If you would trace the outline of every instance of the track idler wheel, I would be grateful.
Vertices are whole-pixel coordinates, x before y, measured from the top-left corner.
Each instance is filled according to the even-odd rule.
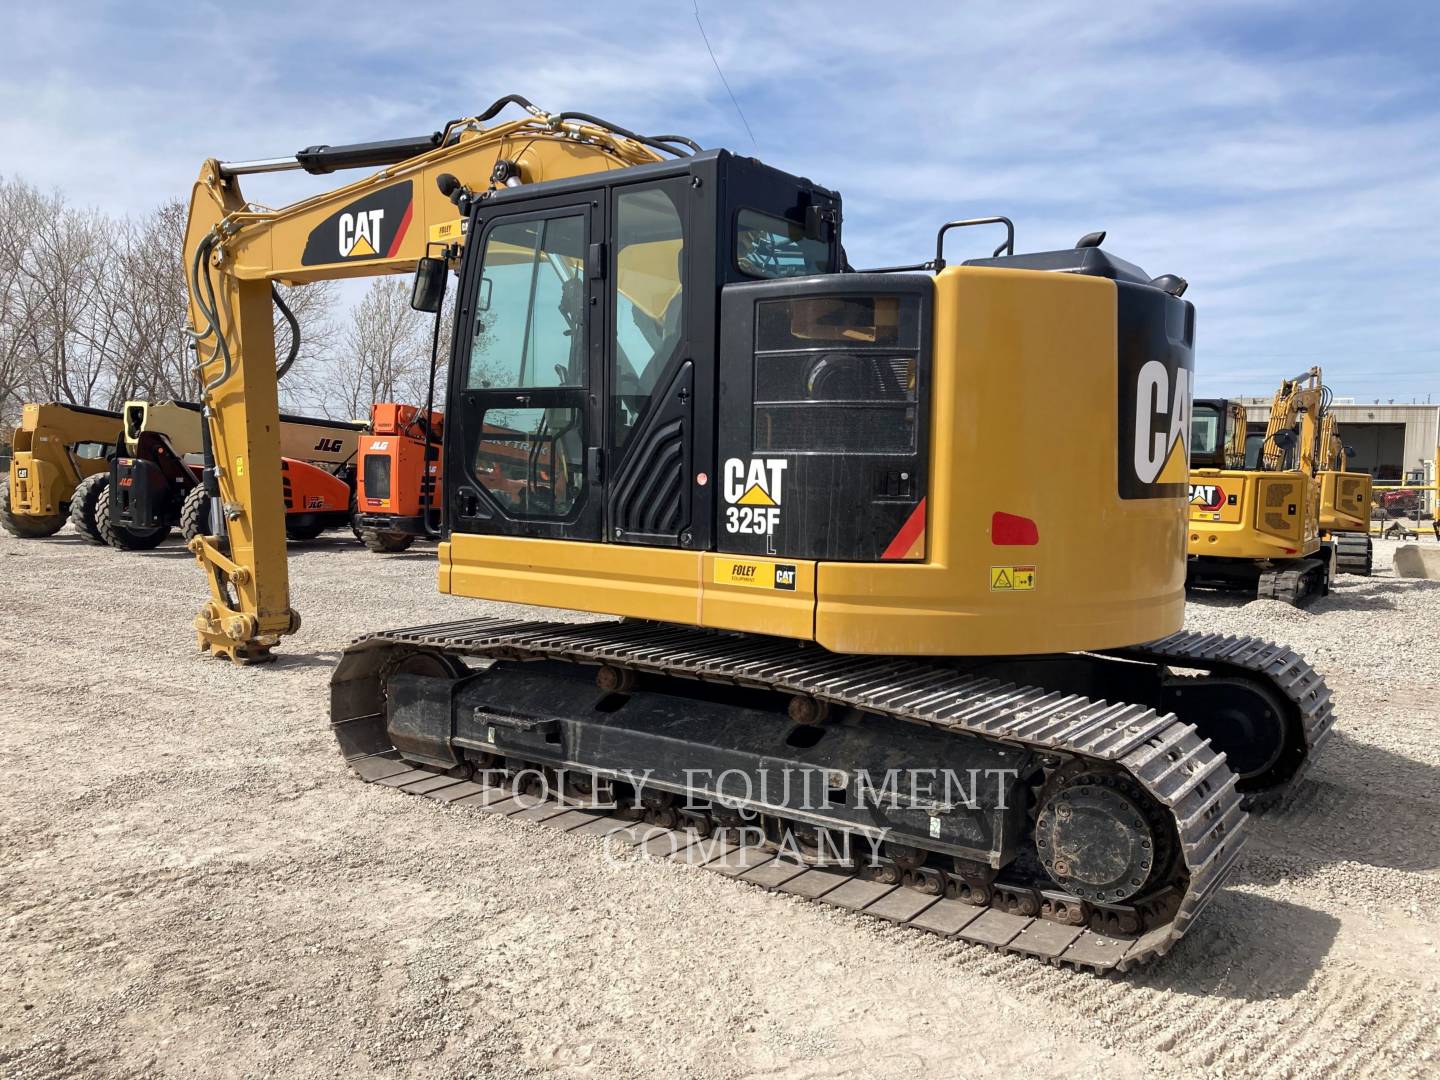
[[[1168,873],[1174,846],[1161,808],[1154,804],[1135,781],[1119,771],[1078,762],[1056,771],[1046,782],[1036,807],[1035,851],[1048,874],[1066,890],[1086,900],[1114,905],[1153,889]]]
[[[1225,754],[1227,766],[1237,777],[1240,792],[1266,790],[1293,774],[1299,763],[1297,755],[1303,755],[1303,737],[1297,732],[1292,733],[1286,705],[1272,693],[1253,680],[1218,675],[1205,678],[1179,677],[1166,681],[1164,705],[1181,719],[1192,724],[1215,749]]]

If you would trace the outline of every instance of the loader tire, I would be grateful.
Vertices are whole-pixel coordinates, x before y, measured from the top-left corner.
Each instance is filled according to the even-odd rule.
[[[286,535],[289,540],[296,541],[309,541],[318,538],[325,530],[325,521],[317,515],[314,520],[304,521],[286,522]]]
[[[187,544],[197,536],[206,535],[214,535],[215,531],[210,520],[210,499],[202,484],[194,488],[188,493],[183,503],[180,518],[180,529],[183,537]]]
[[[357,543],[365,544],[365,540],[359,524],[358,494],[356,488],[352,485],[349,506],[349,527]]]
[[[12,510],[9,493],[9,482],[7,478],[0,481],[0,527],[13,536],[24,539],[45,537],[56,534],[65,523],[66,519],[64,514],[37,516],[15,514]]]
[[[94,474],[82,480],[77,486],[71,498],[69,521],[79,535],[90,543],[101,545],[107,543],[99,532],[97,511],[100,494],[109,487],[110,477],[108,471]]]
[[[96,501],[96,528],[105,542],[115,549],[125,551],[140,551],[153,549],[166,539],[171,531],[171,526],[166,525],[150,530],[137,530],[111,524],[110,515],[111,488],[107,482]]]
[[[409,549],[415,538],[412,534],[398,532],[369,530],[362,530],[360,534],[361,540],[370,551],[378,553],[397,553]]]

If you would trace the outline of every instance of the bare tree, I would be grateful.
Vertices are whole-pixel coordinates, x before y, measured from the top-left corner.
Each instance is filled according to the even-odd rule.
[[[43,195],[18,180],[5,184],[5,215],[18,219],[16,236],[8,237],[0,276],[6,283],[5,326],[0,332],[9,361],[3,393],[8,405],[25,400],[57,400],[89,405],[103,400],[108,387],[106,354],[113,332],[102,301],[104,284],[113,264],[114,249],[108,221],[98,212],[72,209],[59,194]]]
[[[395,401],[423,406],[427,396],[434,316],[416,312],[409,307],[409,280],[382,277],[373,282],[351,314],[349,324],[339,336],[338,350],[327,368],[331,415],[367,416],[373,403]],[[448,353],[449,304],[441,316],[440,364],[437,373],[437,404],[443,394],[443,374]]]
[[[37,192],[22,181],[0,177],[0,422],[7,428],[16,423],[32,367],[30,351],[36,313],[30,304],[22,269],[29,252],[37,222],[37,206],[41,200]]]
[[[136,218],[114,219],[98,211],[72,208],[60,193],[44,194],[17,178],[0,176],[0,424],[13,425],[24,402],[49,400],[114,407],[131,398],[197,400],[202,389],[186,333],[188,298],[183,252],[186,206],[175,198]],[[335,282],[276,287],[300,326],[299,354],[280,386],[282,408],[339,416],[364,416],[375,399],[423,402],[428,365],[430,321],[409,310],[404,283],[378,281],[357,308],[342,335],[338,327],[339,292]],[[283,360],[292,342],[290,327],[276,306],[274,321],[276,355]]]

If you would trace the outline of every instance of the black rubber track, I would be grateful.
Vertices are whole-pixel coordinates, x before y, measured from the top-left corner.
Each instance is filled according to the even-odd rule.
[[[345,758],[362,779],[427,794],[447,788],[479,798],[485,790],[464,780],[402,762],[385,734],[382,670],[406,652],[437,651],[452,657],[512,660],[546,659],[631,668],[639,672],[772,690],[1074,759],[1101,762],[1123,770],[1171,815],[1189,883],[1161,923],[1130,937],[991,907],[985,909],[836,871],[799,868],[776,888],[798,881],[814,882],[831,901],[875,914],[908,910],[915,892],[923,901],[914,914],[898,920],[921,929],[950,928],[954,936],[1057,963],[1100,970],[1125,970],[1165,954],[1177,943],[1232,869],[1243,840],[1246,818],[1233,774],[1190,724],[1139,705],[1106,702],[970,675],[907,658],[842,656],[790,640],[720,635],[685,627],[641,622],[574,624],[511,621],[491,618],[384,632],[351,644],[332,678],[332,728]],[[736,877],[774,861],[773,854],[754,847],[739,863],[704,864]],[[674,831],[686,851],[696,845],[683,831]]]

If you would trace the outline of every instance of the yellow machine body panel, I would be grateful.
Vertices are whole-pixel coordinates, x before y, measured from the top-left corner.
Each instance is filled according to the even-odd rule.
[[[1320,485],[1308,474],[1298,471],[1276,472],[1200,469],[1190,473],[1191,492],[1188,549],[1190,555],[1250,560],[1295,559],[1312,555],[1320,549],[1319,523]]]
[[[108,469],[104,451],[113,446],[120,432],[121,420],[117,413],[74,407],[59,403],[27,403],[22,406],[21,423],[12,434],[12,458],[9,476],[10,505],[13,513],[28,517],[42,517],[61,513],[81,479]]]
[[[133,452],[139,436],[148,431],[166,435],[178,454],[183,456],[200,453],[202,448],[202,414],[198,405],[171,401],[152,403],[141,401],[127,401],[123,409],[125,441],[128,449]]]
[[[1138,395],[1148,413],[1169,413],[1177,402],[1184,422],[1160,432],[1139,424],[1157,481],[1178,488],[1175,497],[1122,498],[1116,481],[1121,434],[1116,285],[1105,278],[1009,269],[951,267],[935,277],[931,471],[920,533],[912,541],[921,559],[857,563],[758,558],[614,544],[454,533],[440,548],[439,589],[453,594],[816,641],[834,651],[865,654],[950,655],[1016,654],[1105,648],[1155,639],[1178,630],[1183,620],[1188,370]],[[993,531],[999,515],[1028,522],[1035,534],[1006,545]],[[776,574],[793,565],[795,580],[777,588]]]
[[[813,636],[816,564],[812,561],[767,559],[664,548],[545,539],[456,534],[439,546],[439,590],[444,593],[545,607],[582,609],[612,615],[810,640]],[[795,570],[794,588],[776,588],[777,566]]]
[[[1321,489],[1319,520],[1321,532],[1370,532],[1370,513],[1373,497],[1373,480],[1370,473],[1326,470],[1319,474]]]

